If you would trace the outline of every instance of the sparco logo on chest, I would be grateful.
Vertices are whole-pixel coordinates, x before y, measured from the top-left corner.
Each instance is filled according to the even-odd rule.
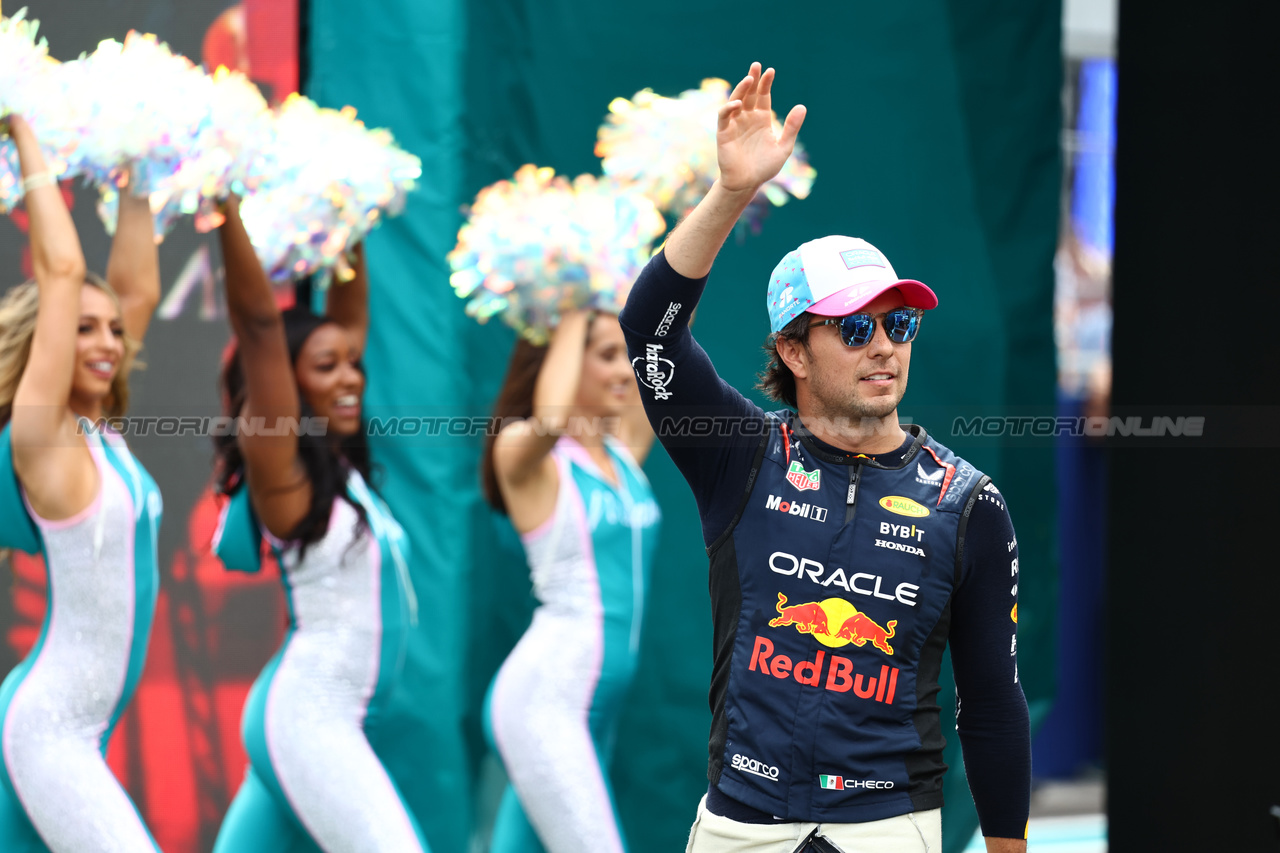
[[[663,344],[646,344],[645,356],[631,360],[640,384],[652,390],[654,400],[669,400],[672,396],[669,386],[674,376],[674,362],[660,356],[664,349]]]

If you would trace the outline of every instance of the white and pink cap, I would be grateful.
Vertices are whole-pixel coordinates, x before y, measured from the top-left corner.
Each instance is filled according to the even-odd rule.
[[[779,332],[798,315],[806,311],[820,316],[837,317],[855,313],[886,291],[896,288],[901,292],[906,306],[927,309],[935,308],[939,301],[931,289],[919,281],[899,278],[884,254],[863,239],[834,235],[810,241],[786,255],[774,270],[769,284],[767,300],[772,332]]]

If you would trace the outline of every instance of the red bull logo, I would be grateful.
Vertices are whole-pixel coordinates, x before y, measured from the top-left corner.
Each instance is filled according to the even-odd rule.
[[[891,620],[887,623],[888,627],[887,631],[863,613],[859,612],[845,620],[835,635],[836,640],[845,640],[859,647],[863,646],[869,641],[878,649],[888,655],[893,655],[893,650],[887,640],[893,636],[897,620]]]
[[[888,641],[894,636],[897,620],[890,620],[883,627],[845,600],[836,598],[787,606],[786,594],[779,593],[776,608],[779,615],[768,623],[770,627],[794,626],[800,633],[813,635],[818,641],[829,647],[838,648],[850,643],[862,649],[868,642],[887,655],[894,655],[894,650]]]
[[[848,658],[821,650],[817,651],[813,660],[792,661],[788,655],[774,654],[774,643],[766,637],[756,636],[748,670],[783,680],[790,678],[805,686],[821,686],[828,691],[844,693],[851,691],[858,697],[890,705],[894,704],[899,668],[881,665],[877,675],[853,672],[854,662]]]

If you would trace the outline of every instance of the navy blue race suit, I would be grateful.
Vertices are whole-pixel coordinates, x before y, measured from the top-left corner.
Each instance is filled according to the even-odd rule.
[[[1016,667],[1017,542],[1003,497],[986,476],[912,424],[898,450],[876,456],[852,455],[813,438],[789,409],[767,414],[721,380],[687,326],[707,279],[692,280],[675,273],[660,252],[639,276],[620,319],[650,422],[695,494],[708,550],[714,631],[708,809],[739,821],[864,822],[942,806],[943,744],[937,695],[943,650],[950,644],[957,686],[958,726],[970,785],[985,836],[1024,838],[1030,793],[1030,742],[1027,710]]]

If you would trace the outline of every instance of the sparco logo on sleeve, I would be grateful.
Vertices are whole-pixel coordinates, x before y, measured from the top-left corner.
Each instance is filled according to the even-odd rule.
[[[664,349],[663,344],[646,344],[645,355],[631,360],[640,384],[652,390],[654,400],[670,400],[673,393],[667,388],[674,378],[674,363],[659,356]]]
[[[682,303],[670,303],[665,314],[655,332],[655,336],[662,337],[667,335],[672,324],[675,320],[679,312],[682,307]]]

